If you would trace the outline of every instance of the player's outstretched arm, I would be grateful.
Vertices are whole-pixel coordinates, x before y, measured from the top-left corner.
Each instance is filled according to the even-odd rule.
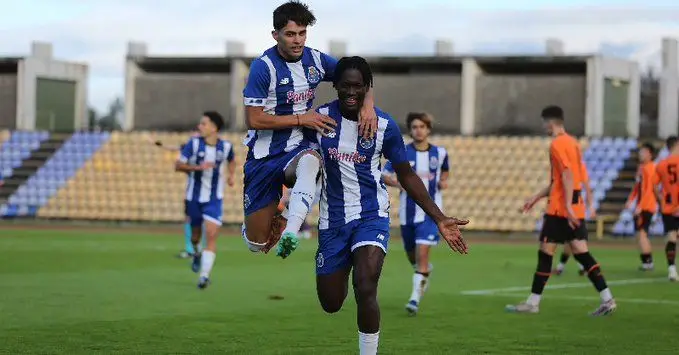
[[[303,114],[277,116],[265,113],[263,107],[255,106],[246,106],[246,122],[249,129],[260,130],[276,130],[287,129],[297,127],[305,127],[324,134],[333,131],[336,124],[334,120],[313,110],[307,112]]]
[[[421,179],[413,170],[408,161],[392,165],[400,184],[411,198],[422,208],[424,212],[436,222],[443,237],[452,249],[457,252],[463,254],[467,254],[468,250],[466,243],[462,237],[459,226],[468,224],[469,220],[462,220],[452,217],[446,217],[436,204],[431,198]]]

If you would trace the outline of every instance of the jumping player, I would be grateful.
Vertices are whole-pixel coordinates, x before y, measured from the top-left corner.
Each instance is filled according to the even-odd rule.
[[[582,167],[581,175],[582,173],[583,184],[585,191],[586,202],[589,215],[589,219],[596,219],[596,211],[594,207],[594,197],[592,192],[588,174],[587,167],[583,160],[581,167]],[[558,276],[562,274],[569,259],[572,254],[570,246],[566,244],[564,245],[562,253],[560,257],[560,261],[553,273]],[[580,277],[586,275],[586,271],[582,265],[578,263],[579,273]]]
[[[634,222],[640,253],[641,265],[638,270],[645,271],[650,271],[654,269],[652,254],[652,246],[648,236],[649,229],[651,224],[653,215],[657,212],[657,198],[655,189],[659,182],[654,161],[655,147],[649,143],[644,143],[639,150],[639,165],[636,176],[636,182],[626,204],[626,209],[630,208],[636,203],[634,214]]]
[[[297,235],[317,195],[320,168],[320,155],[312,149],[302,133],[302,127],[326,134],[334,131],[335,122],[328,117],[311,110],[316,89],[321,81],[332,81],[337,60],[305,45],[308,27],[317,21],[307,5],[297,1],[289,1],[274,10],[272,36],[278,43],[252,62],[248,80],[243,93],[249,130],[244,142],[249,148],[244,168],[244,213],[243,238],[252,252],[267,252],[279,241],[276,255],[285,258],[298,247],[299,240]],[[361,112],[361,131],[364,137],[372,137],[377,118],[373,106],[372,96],[368,95]],[[283,184],[292,187],[287,211],[282,215],[276,212]]]
[[[187,213],[187,202],[188,201],[184,200],[184,213],[185,217],[184,226],[184,237],[185,245],[183,250],[179,253],[178,257],[184,259],[191,257],[195,253],[191,239],[192,239],[192,230],[190,220],[190,218]],[[156,140],[150,136],[145,138],[152,144],[163,150],[171,152],[175,152],[179,155],[185,144],[177,145],[168,145],[159,140]],[[201,239],[202,243],[202,247],[205,248],[206,244],[206,240],[203,235]],[[191,136],[196,137],[200,135],[197,133]],[[187,172],[187,178],[189,175]]]
[[[439,238],[437,225],[416,203],[403,189],[396,178],[391,162],[386,163],[382,177],[386,184],[401,189],[399,209],[399,217],[401,225],[401,233],[407,257],[415,270],[412,280],[414,285],[405,310],[411,315],[417,315],[420,300],[429,285],[429,277],[433,268],[429,260],[430,248],[438,244]],[[442,199],[441,190],[447,189],[447,182],[449,175],[448,155],[444,148],[435,146],[429,143],[428,139],[432,128],[432,117],[425,113],[409,113],[406,120],[413,143],[406,145],[406,155],[410,165],[421,179],[430,196],[436,203],[438,207],[442,209]]]
[[[563,110],[557,106],[549,106],[541,111],[547,133],[553,137],[550,147],[551,184],[526,201],[522,209],[526,213],[541,199],[548,196],[549,200],[540,237],[537,268],[533,278],[531,294],[526,301],[517,305],[507,305],[506,311],[521,313],[538,313],[542,294],[550,275],[554,253],[558,244],[569,243],[575,259],[587,270],[588,277],[601,296],[601,305],[590,315],[597,316],[608,315],[618,307],[595,259],[588,250],[587,231],[584,221],[585,215],[585,207],[580,191],[582,184],[582,160],[580,147],[578,141],[567,133],[564,126]]]
[[[675,281],[679,278],[675,264],[677,236],[679,228],[679,145],[677,141],[677,137],[673,136],[666,139],[666,145],[669,155],[663,160],[656,165],[656,172],[661,184],[661,191],[659,191],[664,231],[667,238],[665,249],[668,266],[668,277],[670,281]]]
[[[234,154],[231,143],[219,138],[218,133],[224,126],[223,118],[218,112],[205,112],[198,126],[200,137],[191,138],[184,146],[175,167],[177,171],[189,173],[189,177],[186,190],[187,212],[192,228],[192,240],[194,251],[192,268],[194,272],[200,272],[198,287],[204,290],[210,283],[210,276],[216,255],[216,242],[218,231],[222,224],[223,197],[224,189],[223,168],[222,164],[226,162],[228,166],[229,178],[229,185],[233,187],[233,178],[235,170]],[[208,246],[202,251],[198,250],[203,227],[204,228]]]
[[[334,313],[340,310],[348,292],[349,273],[353,269],[352,283],[357,304],[357,320],[359,331],[359,347],[361,355],[373,355],[377,353],[380,325],[380,311],[377,299],[377,289],[390,235],[389,222],[389,198],[386,186],[381,181],[380,159],[383,154],[391,163],[398,179],[408,194],[437,225],[440,232],[453,250],[463,254],[467,254],[467,247],[457,226],[469,223],[445,216],[436,205],[419,177],[410,166],[401,134],[397,125],[387,113],[377,109],[379,120],[375,139],[360,138],[357,121],[359,110],[373,81],[371,69],[365,59],[358,57],[348,57],[340,60],[335,70],[334,85],[339,99],[318,108],[319,112],[335,121],[336,130],[326,136],[312,133],[310,139],[319,144],[323,159],[323,186],[320,204],[319,235],[319,247],[316,255],[317,291],[319,300],[325,312]]]

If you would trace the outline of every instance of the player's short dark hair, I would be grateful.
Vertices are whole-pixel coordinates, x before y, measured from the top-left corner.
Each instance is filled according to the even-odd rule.
[[[564,112],[562,108],[558,106],[555,105],[551,105],[544,108],[541,113],[541,117],[545,120],[556,120],[563,121],[564,119]]]
[[[350,69],[354,69],[358,70],[361,74],[363,78],[364,84],[369,87],[373,87],[373,76],[372,71],[370,66],[367,62],[363,57],[355,56],[350,57],[344,57],[339,60],[336,66],[333,80],[333,84],[336,85],[339,81],[344,72]]]
[[[273,13],[273,25],[275,30],[279,31],[287,25],[290,20],[301,26],[312,26],[316,23],[316,18],[307,5],[297,0],[291,0],[276,8]]]
[[[668,150],[669,150],[673,149],[676,144],[678,139],[677,136],[671,135],[673,136],[669,136],[666,140],[666,146]]]
[[[418,120],[422,121],[429,129],[432,129],[433,123],[433,118],[430,114],[423,112],[410,112],[407,116],[406,121],[408,129],[410,129],[413,121]]]
[[[655,147],[652,143],[648,142],[646,142],[641,145],[642,150],[643,149],[647,149],[650,153],[652,157],[655,157],[656,152],[656,148]]]
[[[220,114],[216,111],[207,111],[203,113],[203,116],[207,117],[210,121],[214,123],[217,128],[218,131],[221,131],[224,127],[224,120],[221,114]]]

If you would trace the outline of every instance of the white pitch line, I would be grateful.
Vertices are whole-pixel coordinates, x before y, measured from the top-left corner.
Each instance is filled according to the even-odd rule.
[[[480,290],[462,291],[461,294],[466,295],[484,295],[522,291],[530,291],[531,287],[527,286],[522,286],[520,287],[512,287]],[[667,278],[663,277],[656,278],[645,278],[621,280],[607,281],[607,285],[628,285],[635,284],[654,283],[662,281],[667,281]],[[586,287],[591,287],[591,283],[568,283],[566,284],[547,285],[546,288],[551,290],[556,289],[583,288]]]
[[[665,300],[649,299],[627,298],[615,298],[617,303],[628,303],[651,304],[656,304],[679,305],[679,301]],[[550,294],[544,297],[548,299],[573,300],[577,300],[600,301],[600,297],[590,296],[578,296],[558,295],[554,295]],[[472,294],[478,296],[503,297],[512,298],[520,298],[526,296],[522,294],[502,293],[489,293],[487,294]]]

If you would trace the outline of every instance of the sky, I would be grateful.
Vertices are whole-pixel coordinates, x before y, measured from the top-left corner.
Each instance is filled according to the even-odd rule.
[[[329,41],[334,39],[348,42],[348,54],[363,55],[433,55],[435,40],[442,39],[452,41],[457,54],[539,54],[544,52],[546,38],[560,38],[564,43],[567,54],[601,53],[636,60],[646,66],[659,66],[661,39],[665,37],[679,38],[679,4],[674,0],[512,0],[386,0],[378,1],[356,0],[307,0],[319,21],[309,30],[308,46],[327,51]],[[3,18],[0,24],[0,56],[22,56],[29,53],[31,40],[53,42],[54,56],[59,59],[89,63],[90,69],[89,104],[102,112],[113,98],[123,97],[124,60],[128,41],[146,41],[150,56],[224,56],[226,40],[244,41],[248,55],[257,55],[274,43],[270,36],[272,10],[285,0],[191,0],[22,0],[3,3]]]

